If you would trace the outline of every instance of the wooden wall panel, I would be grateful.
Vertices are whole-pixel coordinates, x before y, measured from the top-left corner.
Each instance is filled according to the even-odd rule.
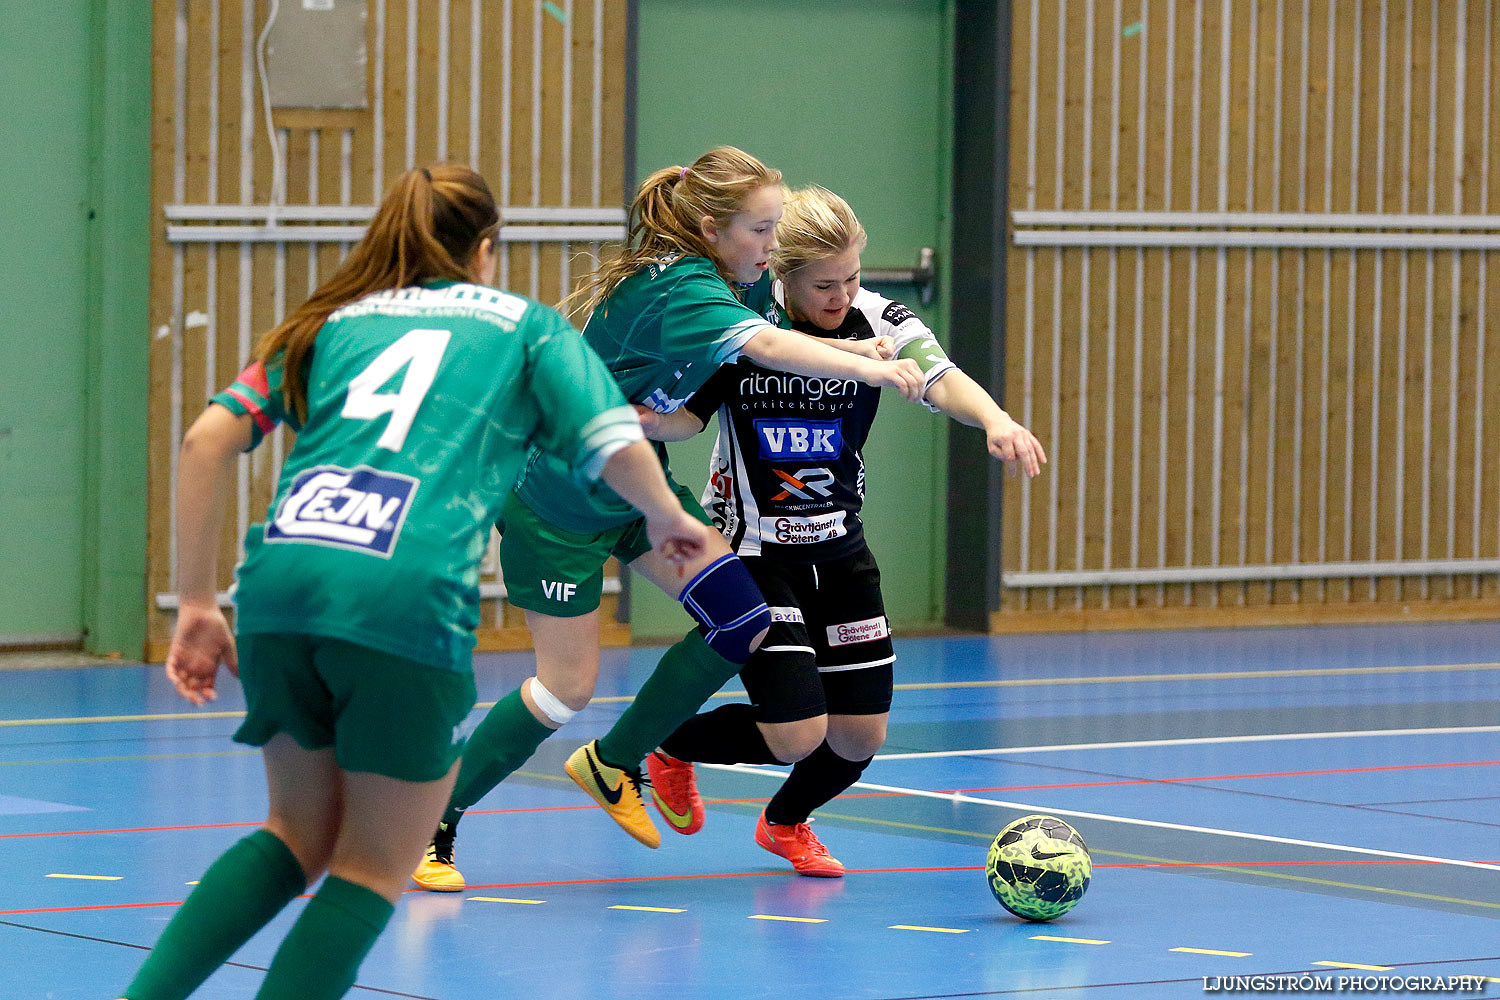
[[[1014,244],[1009,253],[1008,396],[1053,460],[1005,511],[1001,628],[1138,623],[1174,607],[1183,621],[1386,618],[1411,613],[1494,614],[1500,551],[1500,406],[1495,367],[1496,249],[1299,246],[1272,238],[1263,247],[1147,242],[1101,245],[1067,239]],[[1467,214],[1474,233],[1500,232],[1500,158],[1493,154],[1499,44],[1494,0],[1020,0],[1014,5],[1010,208],[1014,211]],[[1016,235],[1036,230],[1203,229],[1206,224],[1098,219],[1017,223]],[[1273,224],[1250,219],[1229,226],[1269,234],[1329,228],[1295,221]],[[1441,231],[1391,222],[1352,228],[1370,235]],[[1330,576],[1329,565],[1383,563],[1368,574]],[[1137,581],[1143,572],[1185,568],[1203,572]],[[1276,579],[1256,572],[1290,564]]]
[[[377,204],[391,181],[411,165],[442,160],[471,163],[486,176],[504,207],[618,207],[623,202],[623,151],[625,5],[604,0],[432,0],[367,0],[368,108],[361,110],[274,109],[273,122],[286,167],[279,192],[254,57],[254,43],[271,9],[268,0],[154,0],[152,241],[149,581],[152,655],[162,655],[172,622],[174,457],[184,429],[245,363],[256,339],[333,272],[351,244],[343,239],[168,239],[168,207],[285,205],[357,208]],[[598,243],[502,243],[501,281],[545,302],[557,302],[598,255]],[[244,460],[221,546],[222,586],[227,589],[245,527],[265,514],[291,436],[281,432]],[[502,601],[486,599],[481,647],[516,647],[527,643],[522,617]],[[605,642],[625,641],[627,627],[605,625]],[[492,552],[485,581],[498,583]],[[606,596],[606,621],[613,617],[615,598]]]

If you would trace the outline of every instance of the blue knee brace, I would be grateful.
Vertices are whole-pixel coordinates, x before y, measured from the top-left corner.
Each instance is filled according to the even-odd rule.
[[[771,618],[769,609],[744,564],[734,554],[726,554],[711,564],[694,577],[682,591],[679,600],[698,624],[708,646],[721,656],[735,664],[747,662],[753,650],[752,643],[760,633],[769,628]]]

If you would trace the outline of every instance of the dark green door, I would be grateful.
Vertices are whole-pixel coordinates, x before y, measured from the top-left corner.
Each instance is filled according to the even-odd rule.
[[[686,162],[716,144],[738,145],[783,171],[792,186],[818,182],[847,198],[870,234],[864,267],[912,266],[921,247],[937,250],[940,275],[947,243],[951,136],[951,37],[949,3],[927,0],[640,0],[635,150],[637,180],[659,166]],[[942,623],[946,431],[940,419],[887,393],[866,454],[868,481],[866,521],[870,543],[881,564],[888,612],[896,626],[919,627]],[[637,636],[679,634],[691,625],[685,613],[646,584],[632,593],[632,625]],[[707,434],[672,448],[674,473],[684,485],[701,490],[713,441]],[[870,286],[915,308],[943,338],[945,305],[941,292],[924,307],[910,285]]]

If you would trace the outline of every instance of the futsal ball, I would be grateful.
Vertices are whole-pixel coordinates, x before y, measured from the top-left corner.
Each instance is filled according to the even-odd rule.
[[[1012,822],[999,832],[988,851],[986,870],[989,886],[994,896],[1006,910],[1027,920],[1048,921],[1067,913],[1078,903],[1089,885],[1092,869],[1091,859],[1083,838],[1068,824],[1060,819],[1044,815],[1029,815]]]

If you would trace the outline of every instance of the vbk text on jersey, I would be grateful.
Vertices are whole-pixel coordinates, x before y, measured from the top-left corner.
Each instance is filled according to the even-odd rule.
[[[759,454],[762,459],[779,460],[798,458],[837,458],[843,450],[842,420],[818,421],[775,419],[754,420],[759,446]]]

